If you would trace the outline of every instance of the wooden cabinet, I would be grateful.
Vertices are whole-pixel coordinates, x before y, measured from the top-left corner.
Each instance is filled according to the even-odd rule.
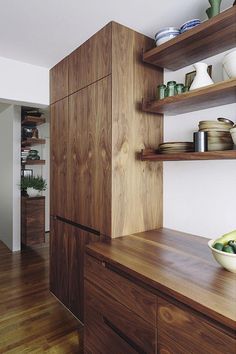
[[[84,304],[84,287],[83,283],[84,271],[84,246],[90,242],[99,240],[99,236],[93,234],[82,230],[70,224],[52,218],[51,223],[50,252],[50,289],[57,298],[78,318],[83,322]]]
[[[22,197],[21,200],[21,241],[23,245],[28,246],[32,246],[38,244],[45,243],[45,197],[36,197],[32,198],[26,197]]]
[[[68,218],[73,221],[99,231],[104,234],[109,235],[111,232],[111,222],[110,218],[111,208],[111,197],[110,193],[111,187],[110,171],[111,151],[111,140],[110,136],[111,128],[111,77],[109,76],[76,93],[69,97],[69,104],[70,110],[69,114],[68,155],[68,187],[67,191],[69,202]]]
[[[68,97],[51,105],[50,125],[51,135],[51,141],[50,146],[51,150],[50,173],[50,183],[51,181],[50,190],[50,214],[55,215],[66,218],[68,215],[68,192],[69,188],[68,177],[68,112]]]
[[[145,147],[154,147],[162,141],[162,117],[154,117],[146,112],[142,112],[138,103],[145,95],[153,95],[156,91],[157,84],[161,82],[163,77],[162,69],[158,70],[142,63],[141,51],[150,49],[153,44],[152,40],[117,23],[111,22],[75,51],[68,56],[69,70],[69,96],[51,105],[52,123],[51,127],[52,145],[52,202],[51,215],[59,216],[99,232],[107,237],[117,237],[162,226],[162,164],[140,163],[136,155],[136,151]],[[65,77],[67,58],[64,63],[60,63],[51,72],[52,87],[58,87]]]
[[[60,62],[56,65],[50,70],[50,102],[51,104],[68,96],[68,58],[66,57]]]
[[[111,56],[112,36],[112,27],[111,23],[110,23],[94,35],[72,53],[69,56],[69,95],[101,79],[110,74],[112,70],[111,68],[112,60]]]

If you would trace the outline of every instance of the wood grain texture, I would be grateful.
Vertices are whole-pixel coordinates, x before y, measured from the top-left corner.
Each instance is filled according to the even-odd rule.
[[[141,287],[136,285],[132,282],[106,267],[106,264],[99,261],[94,258],[87,255],[85,258],[85,279],[89,280],[90,283],[92,283],[97,287],[106,292],[110,296],[137,314],[149,323],[154,326],[156,326],[156,296]]]
[[[114,266],[117,271],[122,271],[135,279],[156,290],[179,301],[193,309],[204,316],[207,316],[221,325],[227,328],[231,332],[236,329],[236,311],[235,304],[236,300],[235,283],[235,275],[223,269],[215,262],[207,245],[207,239],[167,229],[161,229],[141,233],[112,240],[111,243],[99,243],[88,246],[87,252],[91,255]]]
[[[45,242],[45,197],[38,197],[34,198],[22,197],[21,200],[21,242],[26,246],[30,246],[43,243]]]
[[[68,194],[69,190],[68,175],[68,144],[69,146],[68,137],[68,98],[66,98],[52,105],[51,104],[50,125],[50,134],[51,138],[50,147],[51,151],[50,152],[50,199],[50,214],[55,215],[66,218],[68,215]]]
[[[208,322],[190,313],[192,312],[185,311],[162,299],[158,299],[158,337],[161,337],[164,332],[174,343],[178,344],[184,348],[186,352],[190,352],[194,354],[223,354],[221,353],[235,354],[236,346],[236,340],[230,337],[211,326]]]
[[[51,255],[50,259],[51,263],[50,282],[50,288],[53,294],[82,322],[84,318],[84,285],[83,281],[84,277],[84,256],[85,246],[91,242],[99,241],[99,236],[92,234],[72,225],[53,218],[51,218],[51,240],[50,253]]]
[[[229,80],[210,85],[205,87],[184,93],[174,96],[165,98],[161,100],[144,100],[142,106],[143,111],[160,114],[160,113],[164,113],[167,115],[172,115],[185,113],[219,106],[234,103],[236,102],[236,80],[234,79]]]
[[[152,327],[138,316],[122,305],[91,284],[85,279],[85,285],[86,307],[92,308],[96,312],[103,316],[103,318],[108,319],[110,324],[110,329],[113,328],[113,332],[118,333],[126,337],[126,342],[132,344],[138,348],[137,352],[142,353],[156,353],[156,331],[155,327]],[[112,350],[119,353],[121,352],[119,347],[116,348],[112,345]],[[89,339],[86,335],[85,331],[85,343],[88,343]],[[85,329],[89,325],[85,322]],[[85,320],[86,322],[86,314],[85,316]],[[87,332],[90,329],[86,329]]]
[[[100,30],[77,49],[69,55],[69,95],[85,87],[110,74],[111,74],[111,23],[110,23]]]
[[[68,166],[69,176],[68,181],[69,210],[68,219],[86,226],[110,236],[111,230],[111,127],[111,77],[109,76],[70,96],[69,101],[70,112],[69,113],[69,137]]]
[[[139,104],[141,97],[154,96],[157,85],[163,81],[162,69],[154,69],[143,64],[141,58],[142,49],[146,50],[152,46],[152,40],[127,28],[116,23],[112,23],[112,234],[112,238],[162,226],[162,164],[141,163],[136,157],[136,152],[144,148],[157,147],[162,140],[162,116],[156,117],[141,111]]]
[[[50,71],[50,102],[51,104],[64,98],[69,95],[68,94],[68,57],[65,57],[65,58],[53,67]]]
[[[85,310],[86,314],[85,339],[84,354],[111,354],[111,347],[113,351],[119,349],[118,353],[133,354],[137,354],[137,351],[135,350],[110,328],[104,323],[104,319],[102,315],[92,308],[91,309],[88,305]]]
[[[236,150],[215,151],[199,152],[194,152],[167,154],[159,154],[154,151],[156,150],[150,150],[146,149],[148,150],[143,150],[140,155],[141,160],[144,161],[184,161],[205,160],[219,160],[232,159],[236,159]]]
[[[236,40],[236,8],[234,7],[229,8],[229,9],[210,19],[181,35],[163,44],[144,53],[143,60],[146,62],[154,65],[172,70],[176,70],[191,64],[225,51],[235,46]]]
[[[158,353],[161,354],[188,354],[190,353],[189,350],[186,350],[177,343],[176,340],[172,340],[164,333],[162,333],[162,335],[158,337]],[[199,342],[199,346],[200,348],[200,344]],[[192,351],[191,352],[192,354]]]
[[[23,251],[12,253],[0,241],[0,282],[1,286],[0,297],[0,352],[12,354],[27,353],[61,353],[65,354],[82,352],[81,344],[82,325],[50,294],[48,281],[49,265],[49,255],[48,244],[31,248],[24,249]]]

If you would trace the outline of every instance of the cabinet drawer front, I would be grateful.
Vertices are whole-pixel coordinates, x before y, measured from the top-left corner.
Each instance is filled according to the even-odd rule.
[[[69,56],[69,95],[85,87],[110,74],[111,74],[111,24],[109,24],[94,35],[72,53]]]
[[[156,329],[143,320],[138,316],[124,306],[106,295],[99,289],[89,282],[85,280],[85,290],[86,308],[88,307],[99,313],[103,318],[105,325],[119,336],[136,351],[140,353],[149,353],[147,354],[155,353],[156,347]],[[85,314],[85,328],[86,324],[86,312]]]
[[[100,288],[115,299],[124,305],[154,326],[156,326],[156,296],[125,278],[120,275],[113,270],[108,269],[106,264],[100,261],[95,258],[86,255],[85,260],[85,278]]]
[[[160,342],[163,342],[163,336],[168,336],[177,346],[180,345],[187,352],[195,354],[220,354],[224,353],[231,354],[235,354],[236,341],[231,337],[217,329],[208,322],[189,311],[181,309],[174,305],[162,299],[158,299],[158,335]]]
[[[101,353],[104,354],[111,354],[111,347],[114,353],[137,354],[137,352],[124,340],[119,336],[108,326],[104,322],[103,316],[91,308],[86,306],[86,324],[84,332],[85,340],[85,347],[84,352],[87,354]]]

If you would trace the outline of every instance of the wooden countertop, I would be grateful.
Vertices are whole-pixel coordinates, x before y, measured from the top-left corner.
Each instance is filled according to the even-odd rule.
[[[164,228],[162,229],[149,231],[115,239],[108,243],[95,243],[87,246],[87,253],[109,263],[124,272],[136,279],[157,290],[178,300],[196,310],[227,326],[232,329],[236,329],[236,275],[225,270],[219,266],[213,258],[210,250],[207,245],[208,239]]]

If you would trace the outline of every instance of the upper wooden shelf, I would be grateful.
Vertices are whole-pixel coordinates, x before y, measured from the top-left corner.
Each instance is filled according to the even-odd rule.
[[[165,98],[160,100],[153,99],[149,100],[143,100],[142,107],[143,111],[160,114],[164,113],[167,115],[172,115],[190,112],[209,108],[232,103],[236,103],[236,78],[231,80],[225,81],[211,85],[198,89],[184,93],[174,96]]]
[[[25,116],[21,123],[24,126],[34,126],[44,124],[46,121],[46,119],[42,117],[29,116]]]
[[[234,47],[236,42],[236,6],[234,6],[207,21],[163,44],[148,51],[143,54],[143,61],[160,67],[172,70],[176,70],[189,65],[206,58],[220,53]]]
[[[46,143],[46,140],[44,139],[29,138],[21,142],[21,146],[23,147],[32,146],[44,144]]]
[[[236,159],[236,150],[218,151],[196,152],[183,152],[168,154],[159,154],[154,151],[156,150],[147,149],[142,151],[140,154],[140,159],[143,161],[185,161],[206,160],[225,160]]]

